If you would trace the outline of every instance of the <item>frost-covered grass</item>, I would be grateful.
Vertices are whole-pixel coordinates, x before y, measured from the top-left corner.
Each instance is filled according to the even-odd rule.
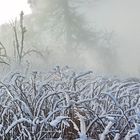
[[[11,139],[18,140],[44,140],[52,138],[61,139],[74,140],[72,139],[86,140],[89,138],[99,140],[128,140],[132,138],[138,140],[140,139],[140,80],[136,79],[129,79],[121,80],[114,78],[107,78],[96,76],[90,71],[85,73],[78,74],[66,67],[61,69],[57,67],[50,72],[45,74],[34,72],[26,76],[22,74],[18,73],[13,74],[0,83],[0,139],[7,140]]]

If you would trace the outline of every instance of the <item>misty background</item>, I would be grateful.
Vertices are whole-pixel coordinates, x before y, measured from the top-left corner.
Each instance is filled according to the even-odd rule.
[[[140,47],[139,49],[140,41],[140,10],[139,8],[140,4],[140,0],[105,0],[107,1],[99,0],[86,0],[88,1],[80,0],[29,0],[26,6],[31,8],[30,12],[25,12],[24,19],[24,23],[27,30],[25,37],[24,47],[28,50],[29,48],[33,48],[41,52],[42,56],[35,54],[27,56],[24,61],[25,65],[30,63],[32,69],[47,69],[56,65],[64,66],[67,65],[75,68],[76,69],[84,70],[90,69],[94,71],[95,73],[100,74],[132,76],[139,76],[140,72],[140,66],[139,59]],[[14,37],[12,29],[6,19],[6,24],[1,25],[0,34],[0,40],[6,48],[9,56],[13,56],[14,53],[13,48],[13,43]],[[14,4],[14,10],[19,5]],[[24,8],[20,10],[26,11]]]

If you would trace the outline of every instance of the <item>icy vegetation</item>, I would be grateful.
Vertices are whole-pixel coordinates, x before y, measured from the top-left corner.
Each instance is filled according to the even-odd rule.
[[[72,140],[76,139],[81,140],[93,139],[100,140],[129,140],[133,139],[136,140],[140,139],[140,80],[136,79],[130,79],[120,80],[116,78],[108,78],[95,76],[92,71],[76,74],[70,67],[59,68],[58,66],[48,73],[34,72],[27,75],[18,73],[14,73],[4,79],[0,84],[0,136],[1,140],[11,139],[18,140],[44,140],[52,138]]]

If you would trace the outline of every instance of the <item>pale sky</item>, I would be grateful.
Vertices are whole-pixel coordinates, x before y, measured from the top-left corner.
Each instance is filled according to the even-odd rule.
[[[95,26],[101,30],[103,29],[110,31],[114,31],[118,38],[119,47],[118,52],[118,60],[123,70],[129,72],[134,71],[134,73],[139,74],[140,68],[140,62],[139,64],[140,56],[140,5],[140,0],[94,0],[97,2],[86,10],[86,13],[89,9],[87,16],[91,22]],[[23,10],[25,14],[27,14],[31,13],[31,11],[28,4],[27,5],[27,0],[0,0],[0,24],[7,22],[8,22],[18,16],[19,16],[20,11]]]
[[[14,18],[19,16],[21,10],[23,10],[25,14],[27,14],[31,13],[31,11],[29,5],[27,4],[27,0],[0,0],[0,24],[7,22],[8,22],[12,19],[14,19]]]
[[[125,36],[125,34],[127,34],[130,32],[134,32],[139,34],[140,26],[140,0],[101,0],[97,1],[95,6],[92,9],[93,12],[89,13],[90,14],[89,18],[100,28],[105,28],[111,30],[113,30]],[[6,22],[10,21],[9,20],[18,16],[21,10],[23,10],[25,14],[27,14],[31,13],[31,11],[29,5],[27,4],[27,0],[0,0],[0,24]]]

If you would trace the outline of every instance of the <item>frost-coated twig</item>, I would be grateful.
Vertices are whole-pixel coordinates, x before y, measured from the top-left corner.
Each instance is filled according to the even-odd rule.
[[[15,126],[19,123],[26,122],[30,124],[33,124],[32,121],[24,118],[21,118],[15,121],[5,130],[5,134],[6,134]]]

